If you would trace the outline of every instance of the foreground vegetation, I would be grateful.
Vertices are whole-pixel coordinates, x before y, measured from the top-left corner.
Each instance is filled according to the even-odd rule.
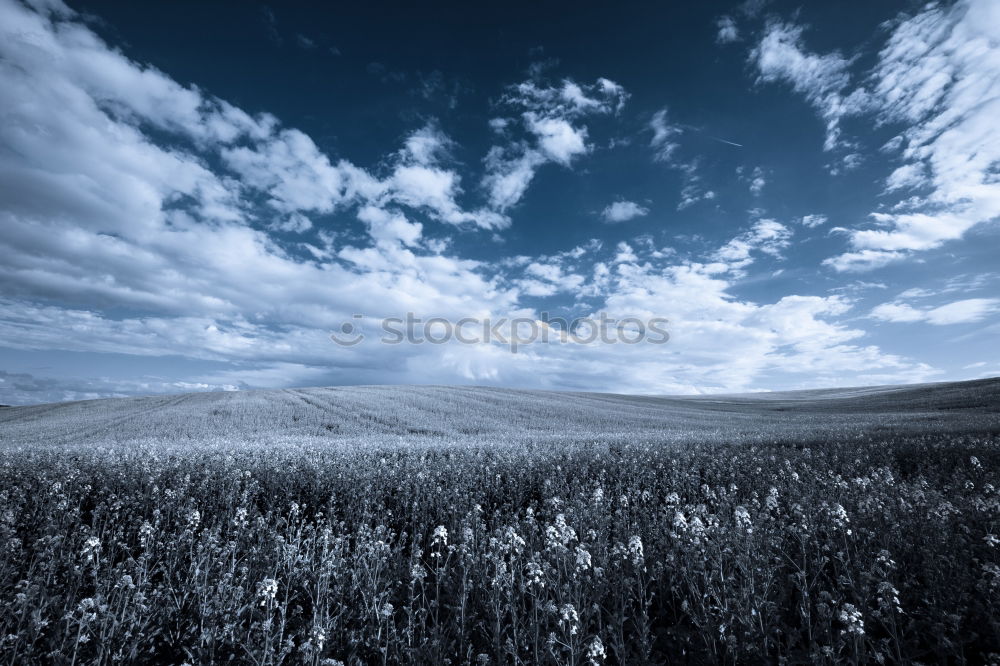
[[[329,446],[314,443],[267,446],[130,444],[89,447],[8,446],[0,451],[0,652],[5,663],[499,664],[802,663],[981,663],[1000,660],[1000,442],[994,434],[831,438],[825,441],[667,445],[646,439],[608,438],[551,443],[403,442]]]

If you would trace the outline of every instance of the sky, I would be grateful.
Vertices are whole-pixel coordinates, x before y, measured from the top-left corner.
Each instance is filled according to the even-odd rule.
[[[735,3],[418,3],[403,9],[377,3],[145,3],[0,0],[0,404],[17,404],[176,392],[357,384],[452,384],[653,394],[692,394],[956,380],[1000,375],[1000,131],[1000,4],[995,1],[810,3],[758,0]],[[560,335],[513,349],[498,342],[386,345],[379,340],[379,321],[408,314],[449,320],[599,316],[668,319],[666,344],[582,344]],[[344,347],[329,338],[347,323],[365,339]]]

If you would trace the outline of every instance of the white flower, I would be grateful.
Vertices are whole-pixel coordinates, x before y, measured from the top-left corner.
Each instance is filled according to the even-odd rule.
[[[257,594],[261,601],[261,605],[265,605],[269,602],[275,600],[278,590],[278,582],[274,579],[270,578],[266,578],[257,584]]]
[[[247,524],[248,510],[244,507],[239,507],[236,511],[232,522],[235,527],[245,527]]]
[[[892,559],[891,554],[888,550],[882,549],[880,551],[876,561],[884,567],[888,569],[894,569],[896,566],[896,562]]]
[[[101,548],[101,542],[96,536],[92,536],[84,541],[82,552],[83,556],[86,557],[92,555],[96,557],[100,552]]]
[[[141,542],[144,546],[148,544],[154,534],[155,531],[151,523],[144,521],[139,528],[138,533]]]
[[[592,560],[591,555],[588,551],[577,545],[576,552],[576,571],[584,571],[590,568]]]
[[[691,518],[689,523],[689,527],[691,531],[694,535],[696,537],[703,535],[705,531],[705,527],[703,522],[697,515]]]
[[[644,550],[642,541],[638,535],[634,535],[630,537],[628,545],[628,552],[632,561],[635,566],[640,566],[644,559]]]
[[[901,603],[899,596],[899,592],[892,584],[887,581],[882,581],[878,587],[878,592],[880,596],[880,606],[884,609],[893,608],[897,612],[902,613]]]
[[[585,657],[590,665],[595,666],[603,661],[606,656],[606,651],[601,639],[596,635],[588,647],[585,653]]]
[[[852,604],[844,604],[838,614],[838,618],[845,626],[844,632],[854,634],[858,636],[864,635],[864,626],[863,617],[860,611]]]
[[[443,525],[439,525],[434,530],[432,537],[432,545],[447,545],[448,539],[448,531]]]
[[[772,511],[778,508],[778,489],[772,486],[769,490],[768,496],[765,500],[765,505],[767,509]]]
[[[737,526],[745,530],[750,531],[752,526],[752,521],[748,510],[742,506],[737,506],[734,513]]]
[[[559,625],[568,627],[570,635],[575,635],[578,630],[578,626],[579,618],[577,612],[572,604],[565,604],[560,610],[560,618]]]
[[[546,532],[547,546],[551,549],[567,547],[570,542],[576,540],[577,536],[575,530],[567,524],[564,514],[561,513],[556,516],[554,524],[547,527]]]
[[[838,503],[833,506],[830,512],[832,518],[835,526],[842,528],[846,526],[850,521],[847,513],[844,507]]]
[[[540,565],[533,561],[529,561],[525,568],[525,575],[529,583],[540,587],[544,587],[543,575],[543,571]]]
[[[507,526],[504,532],[501,546],[504,552],[508,552],[512,551],[516,553],[521,553],[526,543],[523,539],[512,526]]]

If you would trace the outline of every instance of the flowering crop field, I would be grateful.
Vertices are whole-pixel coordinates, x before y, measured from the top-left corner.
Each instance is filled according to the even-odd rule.
[[[327,664],[998,663],[1000,649],[1000,380],[952,384],[708,398],[665,398],[444,387],[362,387],[206,394],[82,402],[0,409],[0,657],[3,663]]]

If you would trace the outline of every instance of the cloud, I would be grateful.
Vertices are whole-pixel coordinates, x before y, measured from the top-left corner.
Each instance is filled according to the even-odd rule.
[[[905,252],[866,249],[858,251],[845,253],[824,259],[823,264],[832,268],[838,272],[863,272],[880,268],[902,259],[906,256]]]
[[[662,163],[681,172],[683,183],[677,208],[678,212],[701,201],[715,199],[716,193],[704,187],[698,172],[700,158],[696,157],[687,161],[678,158],[676,154],[680,146],[678,139],[685,132],[681,125],[670,122],[667,108],[663,108],[653,114],[648,127],[653,134],[649,144],[653,151],[653,161]],[[721,139],[723,143],[733,143]]]
[[[597,85],[604,99],[609,100],[609,103],[613,103],[613,110],[616,114],[621,112],[630,96],[623,86],[607,78],[602,77],[597,80]]]
[[[1000,179],[997,175],[1000,149],[994,130],[995,118],[1000,116],[1000,8],[989,0],[964,0],[948,5],[930,4],[914,15],[902,15],[888,24],[888,37],[872,69],[857,78],[868,83],[849,93],[851,61],[837,52],[821,55],[807,52],[802,45],[803,27],[772,21],[751,56],[762,81],[787,81],[814,106],[827,125],[826,149],[850,144],[841,137],[840,120],[849,115],[870,114],[883,126],[901,128],[901,133],[883,147],[900,162],[885,179],[885,194],[897,193],[905,197],[889,208],[871,213],[877,228],[846,230],[851,249],[824,262],[838,271],[871,270],[961,238],[971,227],[1000,218]],[[855,152],[844,157],[855,165],[862,157]]]
[[[677,206],[678,211],[682,210],[701,201],[710,200],[714,199],[716,195],[714,191],[704,189],[701,184],[701,180],[697,175],[693,173],[693,165],[691,165],[691,171],[685,171],[685,183],[681,191],[681,198]]]
[[[789,245],[792,232],[789,228],[772,219],[760,219],[754,223],[750,230],[733,238],[726,244],[716,251],[713,258],[727,265],[727,270],[736,270],[744,268],[752,262],[752,252],[757,251],[775,257],[781,257],[781,251]]]
[[[490,205],[501,211],[505,211],[519,202],[524,195],[534,177],[535,171],[547,161],[539,151],[526,148],[522,144],[520,153],[509,159],[506,155],[509,150],[499,147],[492,148],[485,161],[487,173],[483,180],[483,185],[489,193]]]
[[[826,124],[825,150],[832,150],[841,144],[840,122],[844,116],[861,112],[865,99],[863,94],[844,95],[844,91],[850,81],[848,69],[851,61],[836,52],[820,55],[808,52],[803,45],[803,28],[794,24],[770,21],[759,43],[750,53],[750,61],[759,69],[758,82],[785,82],[809,101],[824,120]]]
[[[661,162],[670,162],[679,145],[675,139],[684,131],[677,125],[668,122],[668,110],[665,108],[658,111],[653,115],[649,126],[653,134],[650,144],[654,151],[654,160]]]
[[[1000,183],[996,166],[1000,161],[1000,142],[996,141],[995,118],[1000,116],[1000,10],[994,2],[971,0],[945,7],[932,4],[915,16],[898,20],[873,72],[873,93],[882,122],[906,125],[896,146],[903,163],[886,180],[887,191],[914,191],[918,194],[901,202],[891,213],[872,215],[882,229],[851,231],[851,246],[868,254],[871,261],[859,262],[862,269],[919,251],[932,249],[963,236],[972,226],[1000,218]]]
[[[236,384],[214,384],[203,382],[173,381],[155,377],[142,377],[134,379],[49,377],[34,375],[30,373],[12,373],[0,370],[0,405],[18,405],[42,402],[58,402],[167,393],[205,391],[228,391],[239,390]]]
[[[422,225],[408,221],[403,215],[391,212],[371,206],[366,206],[358,211],[358,218],[367,224],[369,228],[369,234],[380,244],[391,244],[398,242],[411,247],[416,245],[421,237]]]
[[[727,44],[732,43],[740,39],[736,23],[732,17],[725,15],[718,19],[716,25],[718,30],[716,40],[720,44]]]
[[[701,201],[710,201],[715,198],[715,191],[702,188],[700,178],[688,176],[683,188],[681,188],[681,199],[677,206],[677,210],[682,210]]]
[[[390,202],[430,209],[439,221],[496,230],[510,223],[501,213],[485,209],[465,210],[458,203],[459,177],[452,171],[433,166],[446,155],[451,142],[432,124],[413,133],[400,153],[395,173],[381,179],[346,160],[330,160],[304,132],[283,127],[268,113],[253,117],[223,101],[182,86],[155,69],[140,66],[105,45],[66,8],[40,14],[6,1],[0,8],[5,32],[1,73],[7,92],[3,105],[8,116],[3,139],[28,159],[9,164],[5,193],[24,209],[41,207],[43,198],[36,193],[52,185],[43,182],[45,169],[29,168],[60,164],[63,180],[75,178],[76,204],[88,201],[94,217],[129,226],[136,217],[152,221],[150,210],[165,216],[163,202],[192,201],[188,211],[205,220],[237,222],[263,216],[274,228],[305,229],[300,213],[327,213],[375,201],[383,205]],[[154,141],[141,129],[151,125],[167,135]],[[250,200],[262,195],[269,210],[251,210]],[[209,170],[207,161],[219,159],[226,170]],[[66,200],[54,200],[46,212],[53,213]],[[47,133],[24,130],[45,125]],[[85,158],[89,154],[102,156],[100,163]],[[421,175],[413,172],[419,167],[429,170]],[[106,191],[120,200],[107,201]]]
[[[251,147],[243,146],[226,147],[220,152],[224,163],[241,177],[241,182],[266,193],[271,207],[286,214],[298,211],[329,213],[359,195],[371,197],[381,194],[383,187],[374,177],[346,162],[334,164],[319,150],[310,137],[295,129],[284,129]]]
[[[313,222],[306,216],[298,212],[290,214],[286,219],[273,222],[269,228],[274,230],[300,234],[307,232],[313,228]]]
[[[485,159],[486,173],[481,184],[488,193],[491,206],[501,212],[515,206],[524,195],[538,168],[547,163],[555,163],[569,168],[576,158],[590,152],[593,148],[588,142],[588,129],[579,122],[588,116],[620,113],[629,96],[622,86],[606,78],[599,78],[594,84],[584,85],[567,78],[557,85],[547,86],[535,80],[526,81],[511,87],[501,100],[502,104],[518,111],[527,137],[504,146],[493,146]],[[505,135],[511,130],[511,121],[504,118],[495,118],[489,122],[494,131]]]
[[[529,80],[512,86],[504,97],[504,102],[516,108],[520,107],[539,115],[569,119],[580,118],[588,115],[616,113],[622,109],[629,96],[622,86],[606,78],[600,78],[593,84],[580,84],[570,79],[565,79],[557,85],[546,85],[537,80]]]
[[[926,165],[922,163],[909,163],[899,167],[890,174],[886,179],[886,192],[889,193],[901,190],[912,190],[922,186],[928,183],[926,169]]]
[[[411,133],[400,150],[393,171],[382,180],[344,160],[334,164],[315,145],[310,138],[298,130],[287,129],[253,148],[243,146],[223,150],[223,157],[227,165],[241,175],[242,181],[270,194],[269,204],[281,212],[308,211],[327,213],[352,205],[373,202],[383,205],[394,203],[429,212],[436,220],[457,226],[467,224],[486,229],[504,228],[510,220],[499,212],[485,208],[465,210],[458,203],[461,178],[456,172],[438,165],[447,156],[452,143],[433,123]]]
[[[618,262],[609,280],[608,295],[602,307],[612,313],[631,312],[670,318],[670,350],[679,361],[675,363],[651,351],[637,373],[624,369],[611,371],[611,377],[622,377],[619,386],[631,381],[668,383],[673,390],[706,392],[713,386],[751,388],[758,377],[769,375],[801,375],[813,367],[811,382],[850,373],[858,380],[875,377],[917,380],[933,375],[932,368],[884,353],[874,346],[858,344],[864,333],[833,321],[851,310],[851,301],[839,296],[786,296],[770,303],[755,303],[733,297],[729,292],[732,285],[727,276],[733,265],[744,265],[752,246],[767,246],[770,251],[780,251],[787,239],[785,230],[772,221],[761,221],[757,228],[725,245],[721,255],[708,262],[681,260],[664,265],[647,259],[637,248],[629,248],[630,259]],[[609,356],[624,359],[617,349]]]
[[[644,216],[650,213],[648,209],[634,202],[625,200],[621,200],[613,203],[604,208],[601,214],[604,220],[611,223],[618,223],[627,221],[635,218]]]
[[[574,293],[586,280],[582,275],[571,273],[564,273],[563,267],[557,264],[532,262],[525,269],[526,278],[519,280],[518,284],[526,296],[539,297],[547,297],[562,292]]]
[[[105,395],[250,385],[285,386],[298,383],[463,382],[635,392],[695,392],[745,389],[765,383],[818,385],[878,377],[924,378],[932,369],[862,343],[864,332],[839,322],[852,305],[844,296],[789,296],[757,302],[733,295],[734,288],[756,258],[782,255],[791,231],[773,220],[762,220],[705,254],[687,255],[639,238],[604,247],[596,241],[553,256],[488,261],[456,255],[449,240],[456,229],[498,231],[511,223],[504,211],[519,202],[537,169],[550,163],[573,167],[591,150],[589,118],[619,114],[628,96],[621,86],[603,78],[592,84],[526,82],[507,91],[502,106],[512,119],[486,158],[485,202],[465,205],[483,191],[467,192],[451,156],[453,144],[435,122],[416,129],[368,169],[323,151],[310,136],[266,114],[251,115],[195,87],[187,87],[109,47],[64,6],[34,11],[19,3],[0,0],[0,114],[2,197],[0,344],[9,349],[123,355],[137,365],[152,357],[183,357],[214,369],[174,380],[122,386],[96,378],[47,388],[28,377],[3,378],[25,387],[16,398]],[[603,309],[615,316],[665,316],[671,320],[671,344],[662,347],[541,345],[515,355],[494,345],[376,345],[342,348],[332,344],[327,334],[360,312],[362,330],[378,338],[377,318],[410,312],[443,317],[538,315],[526,300],[571,295],[579,315]]]
[[[621,346],[568,347],[552,345],[526,349],[531,366],[552,386],[591,388],[590,373],[598,374],[609,390],[635,392],[637,386],[657,386],[661,392],[699,393],[752,388],[760,376],[798,377],[800,382],[836,383],[831,379],[847,373],[858,382],[917,381],[933,376],[934,369],[861,343],[864,332],[835,321],[851,311],[853,302],[842,296],[786,296],[772,302],[756,303],[733,296],[730,291],[757,252],[778,255],[788,245],[790,230],[772,220],[761,220],[705,258],[672,256],[642,242],[620,243],[611,250],[611,260],[592,263],[593,270],[578,292],[596,294],[595,309],[616,316],[657,316],[669,318],[670,343],[661,347],[651,346],[640,348],[642,364],[630,365],[634,350]],[[524,377],[524,363],[507,363],[479,356],[477,371],[491,381]],[[559,259],[558,270],[548,265],[531,267],[534,276],[546,275],[550,284],[566,273],[585,274],[566,269],[569,256]],[[571,367],[562,362],[571,355],[576,361]]]
[[[542,153],[548,160],[566,166],[570,165],[574,157],[590,152],[586,142],[587,136],[586,128],[575,128],[567,121],[561,118],[541,117],[530,111],[525,117],[528,128],[535,136]]]
[[[433,220],[496,229],[509,222],[493,210],[465,210],[458,205],[459,180],[453,172],[429,163],[442,158],[445,141],[426,128],[415,133],[382,179],[344,160],[331,161],[308,136],[265,115],[253,117],[196,89],[181,87],[160,72],[133,63],[98,40],[69,10],[37,13],[15,3],[0,4],[2,107],[5,119],[0,135],[12,151],[0,155],[4,195],[0,218],[5,229],[0,245],[7,259],[0,268],[5,295],[75,304],[220,318],[249,317],[263,331],[273,324],[325,326],[373,301],[403,308],[417,300],[444,310],[504,306],[512,296],[481,276],[479,264],[417,249],[422,225],[406,220],[400,206],[427,213]],[[310,228],[310,215],[338,213],[352,208],[360,210],[372,247],[332,246],[331,234]],[[310,256],[300,256],[267,230],[317,234],[302,247]]]
[[[653,134],[649,144],[653,151],[653,161],[662,163],[681,172],[683,183],[677,208],[678,212],[702,201],[714,199],[717,194],[713,191],[703,186],[698,170],[700,158],[696,157],[690,160],[679,159],[676,154],[680,146],[678,139],[685,132],[681,125],[670,122],[667,108],[663,108],[653,114],[648,127]],[[731,144],[732,142],[721,140],[722,142]]]
[[[752,174],[749,187],[751,194],[755,196],[759,196],[762,193],[767,181],[765,179],[763,170],[759,167],[755,167]]]
[[[422,128],[412,133],[405,141],[404,148],[400,155],[404,161],[410,161],[418,165],[429,166],[437,164],[444,158],[448,157],[449,152],[455,143],[439,129],[435,123],[429,123]]]
[[[807,214],[800,219],[799,223],[808,228],[816,228],[825,224],[828,220],[827,216],[820,214]]]
[[[503,134],[511,123],[510,119],[502,117],[496,117],[490,119],[488,122],[489,127],[495,132],[499,134]]]
[[[871,310],[870,317],[884,321],[898,323],[926,322],[937,326],[968,323],[975,323],[1000,310],[1000,299],[990,298],[975,298],[962,300],[931,308],[918,308],[902,302],[883,303]]]

